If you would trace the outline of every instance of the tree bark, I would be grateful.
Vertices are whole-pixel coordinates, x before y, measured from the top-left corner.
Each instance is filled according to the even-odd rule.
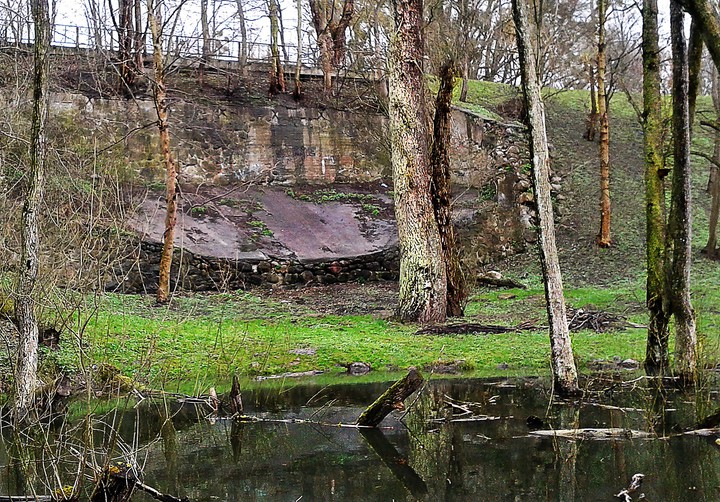
[[[539,244],[540,256],[544,280],[547,311],[550,329],[551,359],[555,390],[562,395],[570,395],[579,393],[576,368],[573,358],[570,336],[567,323],[562,281],[555,239],[553,208],[550,196],[549,167],[549,157],[544,112],[538,75],[536,69],[536,54],[532,44],[532,39],[525,0],[512,0],[513,16],[515,24],[524,99],[527,112],[527,123],[530,135],[530,149],[532,160],[532,173],[534,193],[537,201]]]
[[[717,236],[717,228],[720,217],[720,166],[720,130],[714,129],[714,149],[713,162],[710,167],[711,171],[710,182],[711,204],[711,208],[709,220],[708,239],[704,252],[709,259],[718,259]],[[720,122],[720,79],[718,75],[718,70],[714,68],[712,80],[712,99],[716,115]]]
[[[690,31],[690,38],[688,48],[688,57],[689,61],[688,66],[689,77],[688,90],[688,95],[689,125],[692,138],[692,133],[694,122],[697,96],[700,89],[702,65],[703,47],[702,35],[696,21],[692,21]]]
[[[156,299],[159,304],[168,302],[170,293],[170,276],[174,246],[175,230],[177,218],[177,189],[176,184],[177,174],[177,167],[170,146],[167,97],[165,83],[165,74],[162,37],[162,22],[160,15],[162,2],[155,4],[154,0],[148,0],[148,22],[151,31],[153,47],[153,61],[155,80],[153,84],[153,95],[158,121],[158,127],[164,166],[166,171],[166,205],[165,228],[163,236],[163,246],[159,268],[159,278]]]
[[[401,320],[425,323],[442,322],[446,319],[446,274],[439,231],[435,218],[431,192],[432,171],[429,159],[428,144],[428,120],[425,95],[425,78],[423,70],[423,9],[422,0],[393,0],[395,30],[389,53],[389,125],[391,137],[395,211],[399,237],[400,257],[400,285],[397,315]]]
[[[600,164],[600,229],[596,239],[597,246],[605,248],[611,246],[611,237],[610,224],[611,220],[610,181],[609,146],[609,114],[605,81],[606,67],[606,45],[605,28],[607,5],[607,0],[598,0],[598,47],[597,62],[598,110],[600,121],[599,154]]]
[[[593,65],[590,61],[587,65],[588,78],[590,89],[591,110],[588,116],[584,138],[591,142],[594,141],[597,132],[598,112],[596,86],[596,79]]]
[[[243,76],[247,75],[248,42],[247,41],[247,29],[243,1],[245,0],[236,0],[238,20],[240,29],[240,31],[239,65]]]
[[[31,6],[35,32],[35,42],[33,48],[33,105],[29,153],[29,164],[26,179],[26,187],[21,219],[21,254],[14,311],[19,333],[17,361],[15,377],[15,406],[16,418],[21,421],[25,421],[34,405],[35,392],[37,388],[38,340],[39,329],[35,310],[36,298],[36,286],[39,273],[39,254],[40,242],[38,213],[44,190],[44,176],[47,151],[46,127],[49,103],[49,89],[48,85],[49,61],[47,56],[51,37],[51,25],[48,0],[32,0]]]
[[[695,314],[690,301],[691,229],[692,220],[691,207],[690,134],[688,92],[688,54],[683,25],[684,12],[676,0],[670,1],[671,40],[673,63],[673,116],[674,162],[670,214],[668,224],[667,256],[669,260],[666,288],[667,310],[673,314],[675,321],[675,372],[684,382],[692,382],[696,379],[697,365],[697,348]]]
[[[201,87],[204,85],[204,73],[210,51],[210,33],[208,17],[208,0],[200,0],[200,15],[201,21],[202,43],[202,47],[201,49],[202,53],[199,65],[199,70],[198,74],[199,78],[199,83]]]
[[[451,116],[451,106],[455,75],[455,66],[451,61],[441,67],[440,76],[440,85],[436,100],[433,139],[431,154],[431,160],[433,175],[433,203],[440,236],[447,279],[447,303],[446,312],[448,316],[459,317],[463,315],[467,296],[467,290],[464,275],[461,268],[452,217],[449,146],[450,148]]]
[[[668,344],[669,333],[668,329],[669,315],[665,310],[664,273],[665,251],[665,241],[664,182],[661,173],[664,166],[662,141],[663,133],[663,124],[661,104],[660,50],[658,36],[658,13],[657,0],[643,0],[643,35],[642,39],[643,67],[644,139],[643,143],[645,163],[646,243],[646,254],[647,276],[646,299],[649,316],[647,345],[644,366],[648,374],[665,374],[669,367]]]
[[[352,19],[354,12],[354,0],[344,0],[342,9],[336,4],[336,0],[309,0],[309,5],[314,26],[321,58],[321,66],[323,70],[325,93],[332,91],[332,76],[334,69],[338,68],[344,64],[346,47],[346,37],[345,33]]]
[[[284,73],[280,56],[278,44],[279,42],[279,25],[277,4],[275,0],[268,0],[269,10],[269,15],[271,27],[271,64],[269,92],[272,94],[285,93],[285,88]]]
[[[677,2],[681,6],[691,15],[692,19],[697,25],[710,55],[716,68],[720,70],[720,21],[715,13],[713,5],[707,0],[681,0]]]
[[[297,49],[296,64],[294,80],[295,85],[293,95],[295,100],[299,100],[302,96],[300,77],[301,77],[302,59],[302,0],[296,0],[297,14],[297,19],[298,17],[296,32],[297,30]]]

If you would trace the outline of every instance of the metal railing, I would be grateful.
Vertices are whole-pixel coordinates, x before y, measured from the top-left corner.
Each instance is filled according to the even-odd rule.
[[[247,41],[243,52],[243,42],[229,38],[209,38],[206,45],[202,36],[172,35],[164,38],[164,50],[169,60],[199,60],[203,59],[234,64],[261,62],[269,62],[271,55],[270,44],[254,41]],[[120,38],[116,30],[105,28],[93,28],[86,26],[57,24],[52,27],[51,47],[58,49],[65,49],[116,53],[120,52]],[[6,25],[0,29],[0,47],[16,47],[31,46],[34,42],[34,27],[32,23],[23,23],[19,25]],[[370,72],[384,67],[384,60],[378,55],[368,51],[348,51],[346,67],[355,71]],[[304,46],[301,55],[301,62],[304,68],[321,69],[319,52],[313,47]],[[297,57],[297,46],[293,44],[287,44],[279,47],[284,66],[295,66]],[[143,54],[148,57],[153,55],[153,48],[149,35],[143,34]]]

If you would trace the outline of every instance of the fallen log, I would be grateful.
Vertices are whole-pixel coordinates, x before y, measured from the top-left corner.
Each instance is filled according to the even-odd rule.
[[[488,334],[495,334],[512,333],[525,330],[535,330],[539,327],[526,323],[513,327],[494,325],[488,325],[476,323],[453,323],[453,324],[429,326],[416,331],[415,335],[422,335],[431,334],[435,335],[454,334],[473,334],[477,333]]]
[[[355,425],[373,427],[377,427],[386,416],[394,410],[404,410],[404,400],[420,388],[424,380],[422,376],[415,368],[411,368],[406,376],[395,383],[362,413],[358,419]]]
[[[499,287],[508,288],[527,289],[526,285],[515,280],[502,276],[499,272],[491,271],[478,276],[476,280],[478,284]]]
[[[533,436],[550,437],[560,437],[569,439],[590,440],[606,440],[629,439],[649,439],[655,436],[647,432],[636,430],[620,428],[582,428],[578,429],[566,429],[530,431],[529,434]]]

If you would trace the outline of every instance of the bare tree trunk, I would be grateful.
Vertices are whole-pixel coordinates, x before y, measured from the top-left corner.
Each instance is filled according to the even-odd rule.
[[[720,69],[720,21],[716,15],[714,6],[707,0],[680,0],[678,3],[691,15],[692,19],[697,25],[710,55],[716,68]]]
[[[596,239],[596,244],[600,247],[609,247],[611,243],[610,223],[611,219],[610,189],[609,187],[610,175],[609,152],[609,115],[605,82],[606,64],[606,49],[605,28],[607,4],[607,0],[598,0],[598,50],[597,59],[598,110],[600,121],[599,156],[600,160],[600,230]]]
[[[342,9],[332,0],[309,0],[309,5],[317,38],[324,78],[324,87],[326,94],[332,90],[332,72],[344,64],[346,47],[345,34],[354,13],[354,0],[344,0]]]
[[[153,46],[153,60],[155,81],[153,87],[153,92],[158,121],[158,128],[160,136],[160,142],[166,174],[166,205],[165,230],[163,236],[163,248],[159,268],[159,279],[156,299],[158,303],[165,303],[169,300],[170,290],[170,276],[174,246],[175,229],[177,218],[177,189],[176,185],[177,169],[170,147],[170,143],[168,119],[168,108],[165,83],[165,73],[163,51],[161,10],[162,0],[156,4],[153,0],[148,0],[148,22],[151,31]]]
[[[539,223],[538,227],[540,256],[545,286],[548,318],[550,327],[551,358],[555,389],[560,394],[569,395],[578,393],[577,371],[574,363],[570,337],[567,323],[562,281],[555,240],[554,217],[550,195],[549,168],[549,158],[544,110],[538,76],[535,63],[536,59],[532,43],[532,39],[525,0],[512,0],[513,14],[515,25],[528,127],[531,138],[530,147],[532,159],[533,186],[536,199]]]
[[[695,117],[696,103],[698,93],[700,89],[701,81],[703,46],[702,35],[696,21],[691,21],[690,38],[688,48],[688,70],[689,74],[688,95],[689,122],[691,137]]]
[[[713,162],[710,167],[712,173],[710,177],[711,209],[709,220],[708,240],[703,252],[711,259],[718,259],[717,234],[718,221],[720,218],[720,137],[720,131],[714,129],[714,149]],[[720,80],[717,69],[713,69],[712,86],[712,98],[717,120],[720,120]]]
[[[135,82],[135,75],[133,51],[134,37],[133,19],[134,13],[134,9],[133,0],[120,0],[119,9],[119,24],[117,28],[118,36],[120,67],[121,84],[123,91],[126,96],[130,97],[132,88]]]
[[[297,49],[296,64],[294,80],[295,85],[293,95],[296,101],[302,97],[300,77],[301,79],[302,57],[302,0],[296,0],[297,14],[298,21],[296,30],[297,34]]]
[[[241,70],[243,76],[247,75],[248,42],[247,41],[247,29],[245,15],[244,11],[243,0],[236,0],[238,20],[240,27],[240,40],[239,63]]]
[[[697,348],[695,314],[690,301],[691,235],[692,214],[691,207],[690,138],[688,92],[688,56],[683,23],[684,13],[677,1],[671,0],[670,6],[671,16],[671,40],[673,59],[673,118],[674,162],[670,214],[668,225],[668,271],[666,296],[669,306],[668,310],[674,315],[676,339],[675,344],[675,373],[687,382],[692,382],[696,379],[697,365]]]
[[[144,65],[145,41],[144,31],[142,28],[143,24],[142,15],[142,7],[141,0],[134,0],[135,29],[134,36],[134,63],[135,69],[139,76],[143,75]]]
[[[450,159],[449,155],[451,124],[451,106],[455,75],[455,67],[453,61],[444,64],[440,71],[440,85],[436,100],[431,160],[433,175],[433,199],[435,215],[439,230],[447,279],[447,316],[462,317],[467,297],[467,292],[464,275],[461,269],[459,256],[452,219],[450,172]]]
[[[644,367],[648,374],[665,374],[669,368],[668,342],[669,334],[669,315],[665,310],[664,270],[665,256],[665,221],[664,200],[665,196],[664,181],[661,173],[664,166],[663,157],[663,122],[661,104],[660,50],[658,36],[658,13],[657,0],[644,0],[643,9],[643,26],[642,49],[643,54],[644,150],[645,163],[646,247],[647,277],[646,300],[649,314],[648,335]]]
[[[459,101],[463,102],[467,101],[469,73],[469,56],[466,50],[463,59],[462,85],[460,94]]]
[[[201,47],[202,55],[199,64],[199,69],[198,78],[200,86],[204,86],[204,73],[210,51],[210,32],[208,18],[208,0],[200,0],[200,7],[201,28],[202,36],[202,49]]]
[[[279,26],[277,4],[275,0],[268,0],[269,11],[269,15],[271,26],[271,60],[270,83],[270,94],[285,93],[285,88],[284,73],[280,56],[278,44]]]
[[[426,323],[443,322],[446,317],[446,275],[439,232],[435,218],[431,194],[432,173],[428,154],[428,119],[426,110],[425,85],[423,66],[423,9],[422,0],[393,0],[395,31],[391,44],[389,56],[389,110],[395,207],[400,249],[400,289],[397,315],[402,320]]]
[[[591,142],[594,141],[597,132],[598,112],[596,86],[596,81],[594,67],[592,63],[588,61],[587,68],[588,78],[590,90],[591,109],[587,119],[586,130],[584,138]]]
[[[25,420],[33,407],[37,380],[38,346],[38,324],[35,311],[36,293],[36,286],[39,270],[39,252],[40,242],[38,217],[39,205],[43,196],[45,163],[47,146],[46,141],[46,125],[48,114],[48,84],[49,62],[47,56],[50,42],[51,30],[48,0],[32,0],[31,5],[35,31],[33,85],[33,106],[29,154],[29,168],[27,173],[25,197],[21,219],[21,250],[20,265],[15,303],[15,316],[19,329],[18,352],[15,379],[15,410],[17,420]]]

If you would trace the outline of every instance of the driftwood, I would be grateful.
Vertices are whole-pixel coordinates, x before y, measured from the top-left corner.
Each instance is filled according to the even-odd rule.
[[[530,431],[529,434],[534,436],[549,437],[560,437],[569,439],[590,440],[605,440],[628,439],[649,439],[655,437],[651,434],[643,431],[620,428],[581,428],[577,429],[566,429]]]
[[[395,410],[400,410],[404,409],[403,401],[420,388],[424,380],[422,376],[415,368],[411,368],[406,376],[395,383],[362,413],[355,424],[360,426],[377,427],[388,414]]]
[[[360,433],[384,464],[402,484],[414,497],[419,498],[428,493],[427,485],[414,469],[407,463],[407,458],[400,454],[379,429],[360,429]]]
[[[645,474],[637,473],[632,476],[630,485],[625,489],[621,490],[615,497],[620,499],[624,502],[632,502],[632,495],[640,489],[642,485]],[[640,498],[645,498],[641,493]]]

